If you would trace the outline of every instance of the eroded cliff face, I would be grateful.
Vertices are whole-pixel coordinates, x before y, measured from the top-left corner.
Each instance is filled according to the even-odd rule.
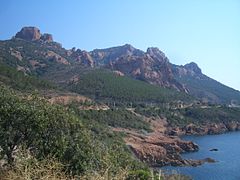
[[[173,88],[179,91],[182,91],[187,92],[187,89],[181,84],[177,82],[174,78],[170,63],[169,62],[168,58],[166,57],[164,53],[157,48],[148,48],[146,52],[141,54],[142,53],[130,53],[124,54],[120,56],[113,60],[110,60],[108,65],[107,66],[113,70],[116,70],[121,72],[136,79],[142,80],[148,82],[152,84],[158,85],[162,87],[166,87]]]
[[[71,58],[74,62],[74,63],[89,67],[94,67],[95,63],[92,57],[89,52],[83,50],[77,49],[78,50],[72,49],[69,54],[69,58],[70,56]]]
[[[53,38],[51,34],[46,33],[42,35],[40,31],[41,30],[36,27],[23,27],[20,31],[16,33],[15,38],[18,38],[23,39],[28,41],[32,41],[41,40],[45,42],[53,42]]]
[[[182,158],[180,154],[180,153],[187,152],[193,152],[198,150],[198,146],[194,143],[190,141],[183,141],[176,137],[168,137],[164,135],[156,134],[154,133],[147,136],[140,135],[128,133],[129,137],[125,139],[127,144],[138,158],[142,161],[147,163],[151,166],[163,166],[170,165],[175,166],[190,165],[194,165],[199,163],[196,161],[187,161]]]

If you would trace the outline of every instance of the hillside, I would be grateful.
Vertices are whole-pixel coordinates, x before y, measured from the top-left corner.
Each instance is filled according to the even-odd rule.
[[[180,83],[184,84],[189,91],[189,95],[190,94],[201,99],[206,102],[208,101],[211,103],[231,104],[235,105],[240,103],[240,91],[238,91],[225,85],[224,85],[217,81],[203,74],[202,73],[200,68],[194,63],[190,63],[183,66],[179,66],[173,65],[173,68],[174,76]]]
[[[23,72],[19,71],[18,71],[14,68],[4,64],[0,63],[0,83],[1,83],[10,87],[16,90],[27,92],[31,92],[35,90],[47,90],[56,89],[56,86],[48,81],[44,80],[32,75],[25,75]]]
[[[191,102],[194,98],[184,93],[179,92],[173,89],[169,89],[160,87],[153,85],[147,83],[139,80],[135,80],[129,77],[125,76],[120,76],[113,72],[107,70],[101,69],[96,70],[91,70],[86,72],[79,75],[79,81],[75,82],[71,82],[68,86],[69,90],[76,92],[80,94],[86,95],[91,97],[98,101],[104,101],[109,104],[109,102],[112,106],[115,101],[115,105],[127,105],[127,106],[139,104],[144,104],[149,103],[160,104],[172,102],[176,102],[178,100],[185,102]]]

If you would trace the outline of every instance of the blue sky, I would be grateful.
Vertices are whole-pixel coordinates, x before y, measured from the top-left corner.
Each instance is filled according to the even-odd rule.
[[[135,47],[145,51],[147,47],[157,47],[166,53],[172,63],[180,65],[193,61],[197,63],[205,74],[223,83],[236,89],[240,90],[240,0],[148,0],[84,0],[41,0],[37,1],[29,0],[1,0],[0,13],[0,39],[3,40],[10,38],[24,26],[36,26],[40,28],[42,33],[47,32],[53,34],[55,41],[60,42],[66,48],[76,47],[81,49],[90,50],[97,48],[103,48],[121,45],[128,43]]]

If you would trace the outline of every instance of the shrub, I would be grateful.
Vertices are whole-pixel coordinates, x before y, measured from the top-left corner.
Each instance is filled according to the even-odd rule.
[[[69,164],[68,171],[82,172],[94,165],[98,162],[97,154],[94,156],[94,139],[91,139],[89,131],[85,128],[83,126],[81,122],[72,112],[68,111],[61,107],[56,105],[49,105],[46,101],[35,96],[31,96],[26,98],[20,98],[14,93],[2,87],[0,89],[0,147],[2,148],[1,157],[6,157],[9,164],[12,164],[14,159],[13,154],[19,147],[23,145],[33,153],[38,159],[42,159],[50,155],[55,157],[65,164]]]

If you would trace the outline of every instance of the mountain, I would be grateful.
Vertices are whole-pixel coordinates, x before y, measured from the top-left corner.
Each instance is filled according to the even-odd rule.
[[[168,59],[163,52],[162,52],[157,48],[148,48],[146,52],[142,54],[138,55],[124,55],[113,61],[108,65],[110,69],[119,71],[133,78],[145,81],[151,84],[157,85],[163,87],[167,87],[175,89],[179,91],[187,92],[186,88],[181,84],[174,79],[173,73]]]
[[[48,80],[52,81],[62,86],[67,86],[71,83],[80,84],[82,74],[86,71],[100,69],[107,69],[116,73],[119,75],[146,82],[155,86],[171,89],[191,95],[200,100],[212,103],[233,104],[238,104],[240,101],[240,92],[235,90],[220,83],[203,74],[200,68],[194,63],[190,63],[183,66],[175,65],[170,63],[168,58],[162,51],[155,47],[148,48],[146,52],[135,48],[128,44],[121,46],[114,47],[103,49],[96,49],[90,52],[74,48],[68,50],[62,47],[60,43],[54,41],[53,36],[47,33],[42,34],[38,28],[34,27],[23,27],[11,40],[0,41],[0,60],[1,64],[9,66],[23,72],[26,76],[31,75]]]
[[[189,90],[189,94],[190,94],[203,100],[204,101],[208,101],[212,103],[230,104],[234,105],[235,104],[239,104],[240,100],[240,92],[234,89],[222,84],[219,82],[203,74],[201,70],[196,63],[192,62],[183,66],[172,65],[172,67],[175,79],[179,82],[185,85],[185,87]]]

